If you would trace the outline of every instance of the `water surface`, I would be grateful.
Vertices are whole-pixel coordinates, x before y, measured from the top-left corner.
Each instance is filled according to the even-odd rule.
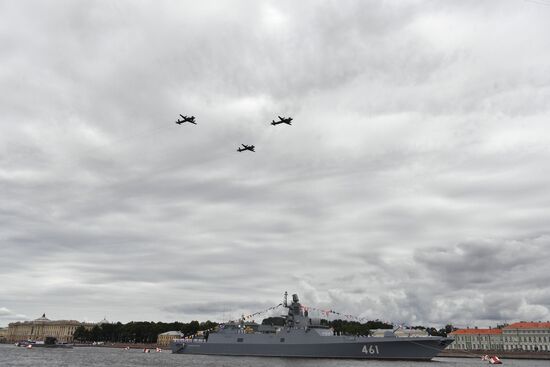
[[[476,358],[436,358],[431,362],[393,361],[374,361],[290,358],[207,356],[199,356],[172,354],[168,351],[146,354],[137,349],[128,351],[121,349],[98,347],[79,347],[71,349],[47,349],[43,348],[27,349],[8,344],[0,345],[0,367],[24,366],[35,367],[108,367],[114,366],[129,367],[151,366],[156,367],[182,367],[186,366],[199,367],[308,367],[420,367],[428,366],[433,367],[450,367],[461,366],[474,367],[489,366],[488,362],[484,362]],[[511,360],[503,359],[503,367],[550,367],[550,361],[524,360]]]

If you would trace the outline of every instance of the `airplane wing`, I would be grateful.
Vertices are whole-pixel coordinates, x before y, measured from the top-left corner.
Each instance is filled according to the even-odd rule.
[[[282,121],[284,120],[284,118],[280,116],[277,117]]]
[[[185,117],[184,116],[180,114],[181,118],[185,119]]]

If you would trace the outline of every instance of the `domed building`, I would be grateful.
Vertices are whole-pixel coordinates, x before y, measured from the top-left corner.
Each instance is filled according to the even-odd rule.
[[[18,322],[11,323],[9,324],[6,338],[8,342],[15,342],[23,340],[43,340],[47,337],[55,337],[60,342],[72,342],[74,332],[80,325],[90,329],[96,324],[92,323],[85,323],[74,320],[49,320],[44,313],[42,316],[32,321]]]
[[[106,319],[106,315],[104,318],[105,319],[103,319],[96,324],[99,326],[100,326],[104,324],[110,324],[110,322]]]

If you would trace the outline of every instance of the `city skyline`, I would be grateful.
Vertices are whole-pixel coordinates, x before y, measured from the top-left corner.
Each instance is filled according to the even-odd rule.
[[[0,26],[4,31],[0,71],[0,278],[0,325],[34,319],[45,313],[52,319],[132,321],[220,320],[278,305],[284,292],[297,293],[305,305],[410,325],[495,325],[507,321],[550,321],[550,290],[547,267],[550,256],[550,174],[546,168],[550,159],[550,38],[550,3],[509,0],[480,2],[388,1],[301,2],[279,1],[252,2],[128,1],[78,3],[69,1],[3,2],[0,6]],[[180,115],[195,116],[196,125],[174,123]],[[293,118],[292,125],[270,125],[279,116]],[[255,145],[255,152],[236,152],[240,144]]]

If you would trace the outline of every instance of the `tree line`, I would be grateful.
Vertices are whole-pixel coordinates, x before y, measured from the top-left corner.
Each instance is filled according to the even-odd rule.
[[[159,322],[131,322],[124,324],[119,322],[115,323],[106,323],[95,325],[92,329],[81,326],[76,329],[74,335],[74,340],[81,343],[96,342],[147,343],[156,343],[159,334],[169,331],[180,331],[186,336],[193,335],[200,331],[211,330],[219,324],[211,321],[202,322],[196,321],[192,321],[188,323],[176,322],[169,323]],[[371,335],[371,330],[378,329],[394,329],[394,325],[378,320],[374,320],[363,323],[352,321],[336,319],[331,321],[325,320],[321,320],[321,324],[333,329],[335,334],[340,335]],[[445,336],[452,331],[456,329],[451,325],[446,325],[445,328],[437,329],[432,327],[414,326],[413,329],[419,329],[426,330],[429,335],[438,336]],[[262,324],[284,326],[284,319],[279,317],[271,317],[263,320]]]
[[[338,319],[333,321],[321,320],[321,324],[326,325],[334,330],[335,334],[340,335],[358,335],[367,336],[372,334],[371,330],[382,329],[396,329],[395,325],[379,320],[373,320],[362,323],[355,321],[351,321]],[[450,323],[443,328],[437,329],[433,327],[415,326],[409,328],[416,329],[424,330],[431,336],[441,336],[446,337],[451,332],[458,329],[455,329]]]
[[[395,329],[394,325],[380,320],[373,320],[362,323],[355,321],[343,320],[339,319],[330,321],[325,319],[321,319],[320,324],[332,328],[335,334],[340,335],[371,335],[371,330],[380,329]],[[446,337],[451,332],[458,329],[449,324],[444,327],[445,328],[437,329],[433,327],[415,326],[411,327],[411,329],[416,329],[425,330],[430,336],[441,336]],[[262,324],[281,326],[284,326],[285,319],[281,317],[270,317],[263,320]]]
[[[80,325],[75,331],[73,337],[75,341],[84,343],[89,342],[112,342],[135,343],[156,343],[159,334],[169,331],[179,331],[186,335],[193,335],[202,330],[208,330],[214,328],[218,324],[210,321],[203,322],[193,321],[188,323],[176,322],[171,323],[157,322],[132,322],[124,324],[119,322],[115,323],[105,323],[96,325],[90,329]]]

